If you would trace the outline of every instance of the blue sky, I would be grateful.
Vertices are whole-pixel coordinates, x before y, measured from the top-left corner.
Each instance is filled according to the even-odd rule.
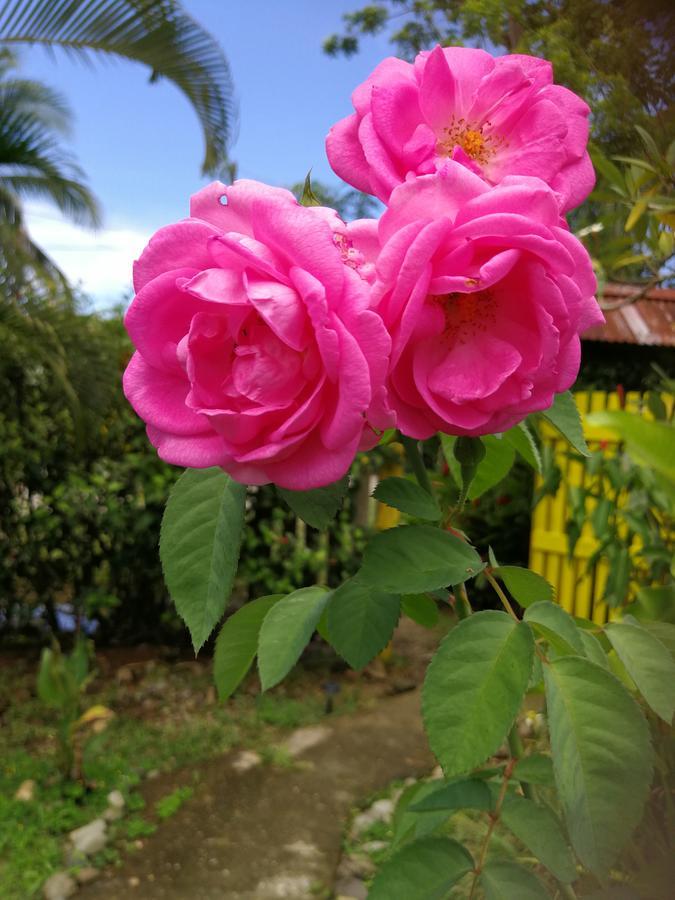
[[[196,116],[180,92],[169,83],[148,84],[148,71],[136,64],[100,58],[92,67],[59,53],[55,58],[37,47],[22,52],[22,71],[27,76],[38,78],[65,93],[75,117],[71,148],[101,202],[105,218],[103,230],[92,235],[63,222],[55,210],[34,203],[28,206],[28,223],[35,238],[102,307],[118,300],[130,281],[130,264],[155,228],[186,215],[189,195],[207,181],[199,175],[203,148]],[[240,109],[238,137],[231,151],[239,166],[239,175],[285,186],[302,179],[311,167],[315,179],[336,183],[325,158],[324,139],[331,124],[351,111],[350,92],[391,49],[384,35],[364,40],[361,52],[350,59],[332,59],[321,50],[322,39],[340,27],[342,13],[360,7],[359,0],[235,0],[185,0],[186,9],[220,41],[230,61]]]

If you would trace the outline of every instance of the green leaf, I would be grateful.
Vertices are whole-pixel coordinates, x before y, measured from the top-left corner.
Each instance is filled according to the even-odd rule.
[[[428,668],[423,689],[423,716],[430,746],[448,776],[462,774],[482,763],[499,748],[514,721],[527,688],[532,666],[534,643],[531,631],[527,624],[515,621],[503,612],[483,610],[460,622],[444,639]]]
[[[479,882],[485,893],[486,900],[549,900],[550,896],[541,881],[531,872],[514,862],[498,860],[493,860],[486,863],[481,872]]]
[[[432,628],[438,623],[439,617],[439,613],[437,605],[434,599],[426,594],[407,594],[401,598],[401,609],[403,613],[417,623],[427,628]]]
[[[500,819],[516,836],[552,873],[561,883],[570,883],[578,876],[572,855],[567,845],[567,841],[557,817],[549,807],[525,798],[515,797],[507,797],[502,805]]]
[[[414,517],[435,521],[440,519],[442,514],[437,502],[429,493],[414,482],[400,477],[389,477],[379,483],[372,496],[381,502]]]
[[[529,569],[515,566],[500,566],[494,570],[494,574],[502,580],[511,594],[524,609],[538,601],[552,600],[554,596],[554,589],[542,576]]]
[[[313,586],[300,589],[284,597],[273,605],[264,620],[260,629],[258,645],[258,666],[263,690],[267,690],[281,681],[296,663],[312,635],[331,594],[323,587]]]
[[[75,682],[78,686],[82,686],[87,679],[89,673],[90,657],[90,642],[80,636],[76,640],[75,645],[71,653],[65,660],[66,667],[71,674]]]
[[[437,589],[452,584],[463,583],[485,568],[477,552],[468,544],[457,536],[429,525],[408,525],[389,529],[376,535],[369,543],[365,551],[362,568],[359,574],[359,579],[391,593],[414,593]]]
[[[491,810],[493,806],[492,795],[486,783],[478,779],[461,779],[442,785],[419,801],[410,806],[411,811],[422,812],[428,812],[444,810],[467,809]]]
[[[349,484],[349,478],[346,476],[340,480],[324,487],[306,491],[297,491],[277,488],[280,495],[294,513],[311,526],[319,530],[325,529],[335,517],[342,503]]]
[[[524,614],[524,619],[533,626],[536,631],[543,636],[554,649],[563,654],[574,654],[583,655],[584,647],[579,631],[572,617],[557,604],[546,601],[540,601],[529,607]]]
[[[671,481],[675,481],[675,453],[673,453],[674,429],[670,425],[660,422],[653,422],[628,412],[618,410],[591,413],[588,417],[589,424],[600,427],[605,427],[616,431],[624,441],[629,455],[640,465],[655,469]]]
[[[577,855],[588,868],[600,877],[605,875],[640,819],[651,781],[653,756],[647,723],[638,705],[622,685],[612,674],[584,658],[567,655],[544,667],[549,726],[556,782],[570,837]]]
[[[579,453],[587,457],[591,455],[584,438],[581,420],[573,395],[569,391],[556,395],[552,406],[542,413]]]
[[[283,595],[279,594],[260,597],[247,603],[226,620],[217,638],[214,655],[214,679],[220,700],[225,700],[231,695],[246,675],[255,657],[257,650],[259,633],[264,619],[271,608]]]
[[[377,655],[388,643],[397,624],[400,613],[400,598],[396,595],[381,592],[369,585],[361,583],[356,579],[350,579],[333,592],[327,610],[327,631],[330,643],[353,669],[361,669]]]
[[[422,813],[412,812],[411,807],[413,803],[422,799],[431,793],[436,789],[436,782],[418,782],[407,787],[401,795],[397,804],[392,821],[393,839],[391,848],[396,849],[402,844],[416,838],[431,834],[447,822],[448,816],[447,811],[441,811]]]
[[[647,630],[639,626],[622,622],[615,622],[607,625],[604,630],[610,642],[635,684],[647,703],[668,725],[672,724],[673,715],[675,711],[675,663],[665,646]]]
[[[675,657],[675,626],[666,622],[644,622],[643,627],[664,645],[674,659]]]
[[[452,886],[473,869],[474,863],[470,854],[462,845],[447,837],[426,837],[406,845],[387,861],[378,871],[368,895],[369,900],[443,900]]]
[[[607,657],[599,640],[595,635],[585,630],[579,629],[579,636],[583,645],[584,655],[590,660],[606,669],[609,668]]]
[[[541,474],[542,468],[542,463],[540,451],[533,436],[525,422],[521,423],[503,434],[503,439],[509,442],[529,465]]]
[[[548,787],[554,785],[554,778],[552,758],[547,755],[535,753],[531,755],[523,757],[517,761],[514,771],[514,778],[524,782]]]
[[[476,499],[503,480],[510,470],[515,460],[515,449],[511,442],[491,435],[486,435],[480,439],[485,449],[485,455],[477,466],[468,491],[468,499],[472,500]],[[454,454],[454,448],[457,438],[447,435],[441,435],[443,451],[450,470],[457,484],[462,487],[461,467]]]
[[[195,653],[200,649],[223,614],[237,569],[244,518],[246,487],[236,482],[219,468],[187,469],[180,477],[172,490],[163,515],[160,536],[160,557],[167,587],[178,612],[190,630]]]

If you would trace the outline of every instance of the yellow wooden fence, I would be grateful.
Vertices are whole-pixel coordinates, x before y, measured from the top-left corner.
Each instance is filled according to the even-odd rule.
[[[560,487],[555,495],[546,497],[538,503],[533,513],[530,542],[530,567],[548,580],[555,588],[558,602],[571,614],[588,618],[601,625],[614,614],[602,600],[608,574],[608,563],[604,558],[589,569],[588,561],[599,545],[587,518],[571,559],[568,554],[568,542],[566,524],[569,517],[569,486],[585,487],[588,476],[584,464],[570,458],[570,446],[551,425],[545,424],[542,428],[542,440],[553,448],[555,460],[562,472]],[[585,438],[591,450],[603,449],[606,454],[616,453],[619,442],[616,433],[609,430],[590,426],[583,417],[586,413],[620,408],[620,399],[617,393],[595,392],[576,392],[575,398],[582,417]],[[625,410],[650,417],[640,393],[630,392],[625,395]],[[586,501],[587,514],[591,513],[596,501],[589,497]]]

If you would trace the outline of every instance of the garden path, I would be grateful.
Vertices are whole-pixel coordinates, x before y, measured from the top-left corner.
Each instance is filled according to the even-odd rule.
[[[238,772],[233,767],[234,756],[216,759],[203,766],[195,795],[145,843],[142,850],[83,889],[77,896],[89,900],[114,900],[135,896],[142,900],[308,900],[313,897],[324,897],[334,881],[345,821],[351,807],[395,779],[427,772],[434,766],[423,733],[420,712],[420,693],[417,689],[378,701],[373,708],[353,715],[326,719],[323,725],[298,730],[285,746],[297,762],[291,767],[258,766]]]

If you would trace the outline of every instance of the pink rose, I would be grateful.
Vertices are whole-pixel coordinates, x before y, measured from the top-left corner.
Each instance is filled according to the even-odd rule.
[[[300,206],[290,192],[243,179],[228,188],[216,181],[192,197],[190,218],[158,230],[134,267],[135,296],[124,321],[137,350],[125,371],[124,387],[127,398],[147,425],[148,436],[164,460],[187,467],[220,466],[242,483],[275,483],[288,489],[310,489],[331,483],[345,475],[359,446],[372,445],[377,439],[371,427],[384,428],[392,423],[384,404],[384,381],[391,342],[378,316],[369,309],[370,293],[367,266],[360,275],[362,256],[352,246],[351,232],[372,242],[377,225],[361,222],[348,227],[331,211]]]
[[[387,202],[393,189],[411,176],[434,173],[449,159],[456,160],[494,185],[509,175],[529,175],[541,178],[559,195],[561,213],[581,204],[594,186],[594,172],[587,151],[589,107],[567,88],[553,84],[552,65],[546,60],[515,54],[495,58],[481,49],[439,47],[419,54],[413,65],[396,58],[386,58],[351,96],[356,112],[334,125],[327,139],[327,154],[334,171],[350,184]]]
[[[559,209],[553,192],[539,178],[507,177],[494,189],[459,163],[450,161],[438,173],[411,180],[395,189],[378,228],[382,247],[378,258],[374,300],[392,337],[388,400],[397,415],[397,426],[407,435],[423,440],[437,431],[474,436],[505,431],[533,412],[549,408],[555,394],[569,389],[577,376],[580,359],[580,332],[604,320],[593,295],[597,284],[588,254],[578,240],[559,224]]]

